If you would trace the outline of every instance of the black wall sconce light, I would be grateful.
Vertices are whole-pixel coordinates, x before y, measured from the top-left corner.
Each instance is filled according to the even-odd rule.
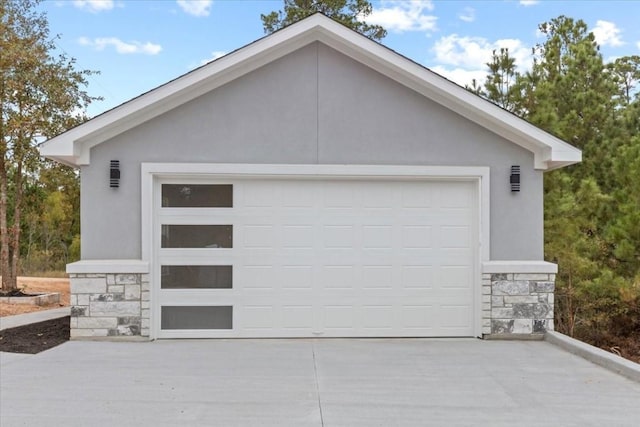
[[[519,192],[520,190],[520,166],[518,165],[512,165],[511,168],[510,183],[512,192]]]
[[[118,160],[111,160],[110,163],[110,188],[119,188],[120,172],[120,165]]]

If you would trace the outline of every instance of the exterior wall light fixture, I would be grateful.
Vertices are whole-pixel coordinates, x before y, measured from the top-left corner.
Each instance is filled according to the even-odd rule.
[[[119,188],[120,172],[120,167],[119,160],[111,160],[110,163],[110,188]]]
[[[512,165],[511,168],[510,183],[512,192],[520,192],[520,166],[518,165]]]

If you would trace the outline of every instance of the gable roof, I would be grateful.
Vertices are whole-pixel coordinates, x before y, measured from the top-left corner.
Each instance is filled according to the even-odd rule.
[[[536,169],[549,170],[576,163],[581,161],[581,151],[543,130],[420,65],[321,14],[318,13],[254,42],[137,97],[43,143],[39,148],[40,155],[74,167],[89,164],[91,148],[117,135],[196,98],[201,95],[225,84],[316,41],[323,43],[487,129],[532,152]]]

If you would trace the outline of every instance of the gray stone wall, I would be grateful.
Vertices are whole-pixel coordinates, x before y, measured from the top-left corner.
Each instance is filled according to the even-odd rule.
[[[503,273],[501,274],[484,274],[482,279],[483,295],[482,309],[483,313],[483,322],[482,329],[483,335],[496,336],[507,336],[511,334],[541,335],[554,328],[554,298],[555,274],[537,273]]]
[[[120,274],[70,274],[71,296],[71,338],[122,336],[149,336],[149,274],[130,274],[122,273]]]

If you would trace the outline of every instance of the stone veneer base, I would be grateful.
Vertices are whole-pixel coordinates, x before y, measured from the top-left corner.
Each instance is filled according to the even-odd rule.
[[[485,339],[542,339],[547,331],[554,329],[554,297],[556,265],[544,262],[526,262],[507,261],[503,262],[488,262],[483,265],[482,284],[482,334]]]
[[[121,273],[119,274],[70,274],[71,294],[70,300],[71,310],[71,338],[84,337],[133,336],[149,337],[149,275],[136,273]]]
[[[70,302],[71,308],[70,339],[93,339],[116,338],[121,340],[140,339],[149,339],[149,300],[150,288],[147,264],[142,261],[82,261],[68,265],[66,270],[69,274],[71,291]]]

